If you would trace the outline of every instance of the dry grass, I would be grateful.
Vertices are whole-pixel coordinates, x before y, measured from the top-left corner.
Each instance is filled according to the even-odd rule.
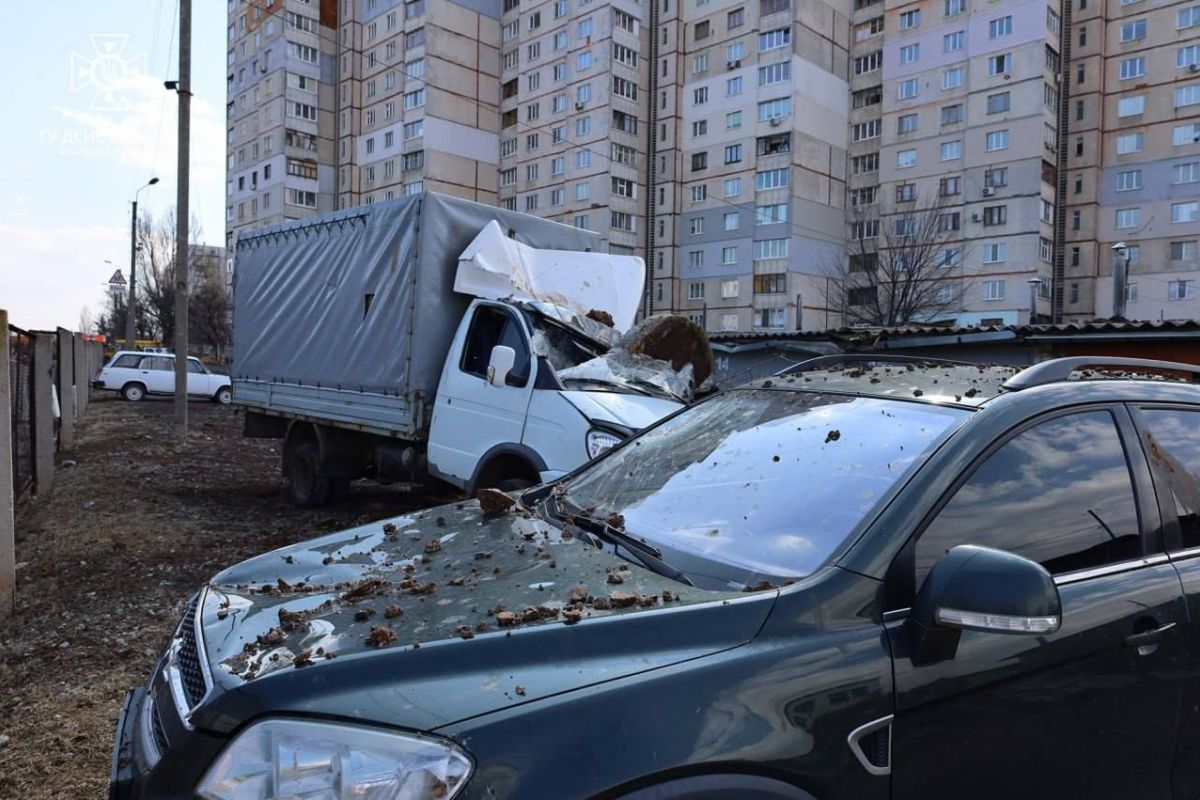
[[[235,410],[206,403],[191,403],[192,429],[186,443],[171,437],[171,403],[162,399],[132,404],[102,397],[93,402],[80,428],[75,452],[63,455],[78,466],[59,469],[51,496],[27,502],[18,512],[17,557],[20,564],[15,617],[0,623],[0,742],[0,800],[27,800],[106,797],[114,726],[125,690],[144,683],[190,592],[216,571],[256,553],[327,532],[432,504],[437,499],[371,486],[355,486],[346,502],[330,509],[307,511],[291,508],[282,493],[278,442],[241,438],[241,418]]]

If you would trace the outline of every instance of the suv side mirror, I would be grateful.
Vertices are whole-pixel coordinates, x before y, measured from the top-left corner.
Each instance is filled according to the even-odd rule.
[[[514,348],[503,345],[497,345],[492,348],[489,364],[487,370],[487,382],[493,386],[501,387],[506,385],[506,379],[514,366],[516,354]]]
[[[1028,559],[1005,551],[972,545],[961,545],[953,548],[934,565],[919,591],[908,621],[913,649],[913,662],[926,663],[953,658],[961,630],[975,630],[1006,634],[1045,634],[1057,631],[1061,623],[1061,601],[1052,577],[1042,566]]]

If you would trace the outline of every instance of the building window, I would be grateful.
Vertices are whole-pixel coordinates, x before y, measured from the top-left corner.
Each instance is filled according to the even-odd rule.
[[[944,0],[944,15],[948,17],[955,16],[964,12],[966,7],[966,0]]]
[[[1138,190],[1142,188],[1142,173],[1140,169],[1121,171],[1117,173],[1117,191],[1125,191]]]
[[[1116,148],[1118,154],[1127,154],[1139,152],[1144,148],[1144,133],[1140,132],[1118,134]]]
[[[896,185],[895,189],[896,193],[896,203],[912,202],[916,200],[917,196],[917,187],[915,183],[902,183]]]
[[[766,86],[790,80],[790,71],[791,61],[786,61],[775,64],[759,67],[758,72],[758,86]]]
[[[707,167],[707,151],[697,152],[691,155],[691,171],[695,172],[705,170]]]
[[[759,34],[758,39],[758,50],[762,52],[790,45],[791,41],[791,27],[786,27],[767,31]]]
[[[761,102],[757,105],[759,121],[766,121],[785,117],[790,114],[791,106],[791,96]]]
[[[960,67],[956,67],[945,70],[942,77],[942,89],[946,90],[963,86],[964,68]]]
[[[1120,80],[1128,80],[1145,76],[1145,68],[1146,62],[1144,57],[1136,57],[1123,60],[1120,63]]]
[[[1188,240],[1186,241],[1174,241],[1170,243],[1170,257],[1172,261],[1196,262],[1199,250],[1197,240]]]
[[[705,284],[701,282],[693,282],[688,284],[688,300],[700,300],[704,299],[705,293]]]
[[[961,176],[948,176],[940,179],[939,184],[939,195],[945,197],[958,196],[961,192]]]
[[[987,96],[987,114],[1003,113],[1009,111],[1011,99],[1010,92],[1006,91]]]
[[[897,152],[896,157],[896,164],[897,168],[909,168],[915,166],[917,162],[917,155],[915,149],[905,149]]]
[[[1003,242],[997,243],[985,243],[983,246],[983,263],[998,263],[1006,261],[1007,255],[1007,244]],[[1003,287],[1001,286],[999,298],[984,298],[987,299],[1002,299],[1003,295]]]
[[[737,231],[740,227],[740,212],[728,212],[723,215],[724,227],[724,231]]]
[[[941,143],[941,160],[945,161],[962,158],[962,144],[960,139]]]
[[[988,206],[983,209],[983,224],[986,226],[995,226],[1007,223],[1007,207],[1003,205]]]
[[[726,246],[722,248],[721,264],[725,266],[735,265],[738,263],[737,252],[737,248],[734,246]]]
[[[728,164],[739,163],[742,159],[742,145],[739,144],[726,146],[724,150],[724,163]]]
[[[1200,202],[1194,201],[1173,203],[1171,207],[1171,223],[1182,223],[1195,222],[1200,220]]]
[[[854,74],[859,75],[875,71],[880,69],[882,62],[882,51],[875,51],[862,56],[856,57],[854,61]]]
[[[1012,57],[1010,53],[1005,53],[989,57],[988,62],[988,71],[991,76],[1001,75],[1010,72],[1011,69]]]
[[[901,13],[899,19],[899,26],[900,30],[906,30],[918,27],[921,21],[921,16],[919,8],[914,10],[906,11]]]
[[[778,188],[782,188],[788,186],[789,171],[786,167],[780,169],[764,170],[756,173],[756,190],[760,191]]]
[[[944,126],[958,124],[962,123],[964,118],[964,108],[961,103],[942,107],[940,112],[941,116],[941,124]]]
[[[765,225],[783,223],[788,222],[788,204],[784,203],[769,205],[757,206],[755,210],[755,225]]]
[[[785,238],[778,238],[774,239],[755,240],[753,246],[753,256],[754,260],[784,259],[788,258],[788,247],[789,239]]]
[[[1195,280],[1177,280],[1168,282],[1168,300],[1172,301],[1185,300],[1191,300],[1195,298]]]
[[[1120,40],[1122,43],[1144,39],[1146,35],[1146,19],[1139,19],[1120,24]]]
[[[1184,86],[1176,87],[1174,95],[1174,103],[1176,108],[1197,104],[1200,104],[1200,84],[1193,84]]]
[[[944,53],[948,53],[960,51],[965,47],[965,31],[956,31],[943,36],[943,49]]]
[[[986,150],[990,152],[1007,149],[1009,145],[1009,130],[1004,130],[994,131],[986,133]]]
[[[914,98],[919,95],[919,80],[916,78],[910,78],[901,81],[898,86],[898,98],[902,100]]]
[[[728,198],[740,196],[741,190],[741,178],[730,178],[725,180],[723,185],[724,197]]]
[[[707,198],[707,186],[703,184],[691,187],[690,194],[692,203],[699,203],[705,201]]]
[[[987,280],[982,282],[982,292],[984,301],[994,301],[1003,300],[1005,296],[1005,280]]]
[[[1144,112],[1144,101],[1145,99],[1143,95],[1134,95],[1136,96],[1123,97],[1118,100],[1118,116],[1122,117],[1140,115]]]
[[[1195,161],[1174,165],[1173,170],[1173,183],[1178,184],[1191,183],[1200,181],[1200,161]]]
[[[989,38],[995,39],[1012,34],[1013,20],[1011,14],[989,21]]]
[[[901,135],[915,132],[918,127],[918,113],[909,113],[898,116],[897,133]]]
[[[917,62],[920,57],[920,43],[914,43],[899,47],[900,64],[908,64]]]

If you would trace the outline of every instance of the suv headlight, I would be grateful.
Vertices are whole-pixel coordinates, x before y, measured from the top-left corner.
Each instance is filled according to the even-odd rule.
[[[597,428],[590,429],[586,436],[586,445],[589,458],[594,458],[612,448],[622,441],[623,438],[615,433],[608,430]]]
[[[280,800],[299,797],[326,800],[450,800],[464,788],[473,768],[467,755],[452,742],[436,738],[351,725],[297,720],[266,720],[254,724],[235,737],[209,769],[196,790],[206,800]]]

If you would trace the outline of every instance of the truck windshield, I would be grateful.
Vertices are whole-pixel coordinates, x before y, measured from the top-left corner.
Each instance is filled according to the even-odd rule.
[[[573,367],[605,354],[608,350],[605,346],[561,324],[549,320],[537,313],[529,313],[527,317],[533,329],[533,350],[537,355],[546,357],[556,372]]]
[[[773,389],[746,389],[727,392],[673,417],[594,464],[563,487],[571,506],[588,509],[600,518],[621,517],[625,531],[663,549],[732,567],[740,573],[799,578],[820,567],[872,509],[972,412],[959,409],[891,399]]]

